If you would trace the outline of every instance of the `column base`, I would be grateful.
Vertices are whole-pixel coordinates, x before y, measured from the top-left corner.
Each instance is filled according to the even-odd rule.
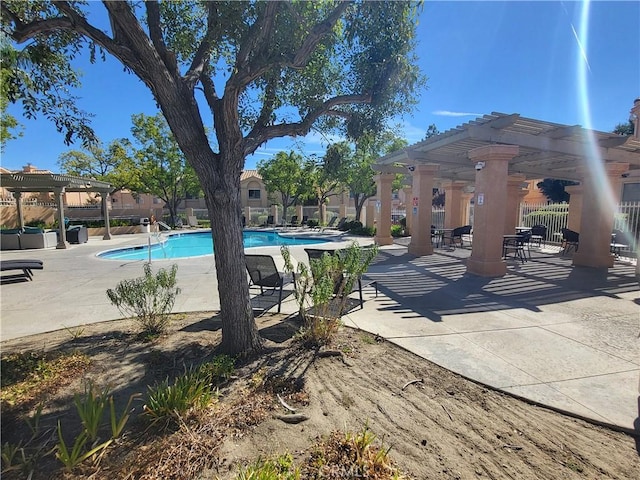
[[[581,266],[599,268],[609,268],[613,267],[615,259],[615,255],[609,254],[594,256],[590,254],[585,254],[580,252],[575,253],[573,257],[572,264],[576,266]]]
[[[375,236],[374,239],[376,244],[379,245],[389,245],[393,244],[393,237],[391,236],[383,237]]]
[[[103,235],[103,240],[111,240],[112,238],[110,234],[111,233],[105,233],[104,237]]]
[[[66,241],[61,241],[63,242],[58,242],[56,246],[56,249],[67,249],[68,247],[68,245]]]
[[[413,255],[418,256],[430,255],[434,253],[433,245],[429,244],[423,245],[418,245],[411,242],[408,247],[408,253]]]
[[[485,277],[500,277],[506,275],[507,271],[506,263],[502,260],[496,261],[478,261],[470,257],[467,261],[467,273]]]

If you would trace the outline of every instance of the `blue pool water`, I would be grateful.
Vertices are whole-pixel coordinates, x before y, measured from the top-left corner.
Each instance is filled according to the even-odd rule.
[[[195,233],[179,233],[168,236],[165,241],[159,244],[152,240],[151,253],[152,260],[171,259],[209,255],[213,254],[213,244],[210,232],[197,232]],[[276,232],[250,231],[243,231],[244,248],[289,245],[303,245],[325,243],[327,240],[309,238],[289,237],[280,235]],[[111,250],[97,254],[101,258],[116,260],[145,260],[149,258],[149,250],[148,245],[137,246]]]

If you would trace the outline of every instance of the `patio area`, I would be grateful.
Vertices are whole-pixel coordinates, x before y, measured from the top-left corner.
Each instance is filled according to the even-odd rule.
[[[343,318],[345,324],[376,334],[467,378],[552,408],[640,434],[638,403],[640,368],[640,293],[633,263],[618,260],[610,270],[573,266],[571,256],[561,256],[557,246],[532,250],[532,258],[524,263],[510,259],[507,263],[507,274],[496,279],[466,274],[467,248],[436,248],[434,255],[415,257],[400,241],[384,247],[369,270],[369,276],[378,282],[379,296],[368,290],[364,309],[353,310]],[[146,237],[141,234],[115,237],[107,241],[92,236],[86,244],[70,246],[67,250],[52,249],[3,253],[3,258],[39,258],[45,262],[45,270],[36,272],[33,281],[2,285],[1,338],[5,340],[42,332],[120,318],[119,312],[108,301],[105,291],[121,280],[142,275],[142,262],[109,261],[96,258],[94,254],[105,249],[142,242]],[[181,290],[174,311],[209,311],[219,309],[214,261],[211,257],[178,260],[178,280]],[[283,313],[295,313],[295,302],[290,295],[282,305]],[[303,247],[291,247],[293,257],[306,262]],[[267,247],[254,252],[279,255],[279,247]],[[330,248],[348,245],[349,237],[341,237]],[[167,266],[174,261],[158,261],[153,266]]]

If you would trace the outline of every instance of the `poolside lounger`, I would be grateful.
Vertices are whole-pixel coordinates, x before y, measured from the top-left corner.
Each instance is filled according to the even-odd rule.
[[[22,270],[24,276],[29,280],[33,280],[33,275],[32,270],[43,270],[43,262],[40,260],[20,259],[10,260],[0,260],[0,271]]]

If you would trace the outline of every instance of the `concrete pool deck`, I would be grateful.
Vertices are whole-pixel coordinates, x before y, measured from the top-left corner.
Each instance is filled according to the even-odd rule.
[[[640,295],[633,265],[619,261],[609,271],[572,267],[570,258],[560,256],[552,249],[534,252],[532,259],[524,264],[509,261],[507,276],[493,279],[472,276],[465,273],[464,259],[470,254],[468,249],[437,249],[435,255],[416,257],[408,254],[405,245],[383,246],[368,275],[377,281],[380,293],[374,298],[373,289],[367,289],[364,308],[351,311],[343,319],[345,324],[373,333],[461,375],[505,392],[578,416],[640,434],[639,404],[640,350]],[[108,242],[92,236],[87,244],[72,245],[66,250],[45,249],[2,252],[2,259],[29,258],[44,260],[45,269],[35,273],[33,282],[3,283],[1,291],[1,340],[8,340],[38,333],[120,318],[118,310],[110,304],[105,292],[121,280],[141,276],[143,261],[115,261],[96,258],[97,253],[107,249],[145,243],[147,234],[116,236]],[[217,282],[213,256],[153,262],[154,266],[178,265],[178,282],[182,291],[173,310],[177,312],[219,310]],[[326,248],[346,246],[350,241],[349,237],[334,235]],[[282,313],[293,314],[297,307],[290,295],[283,303]],[[306,261],[303,246],[295,246],[290,249],[295,259]],[[266,247],[251,250],[279,256],[279,247]]]

